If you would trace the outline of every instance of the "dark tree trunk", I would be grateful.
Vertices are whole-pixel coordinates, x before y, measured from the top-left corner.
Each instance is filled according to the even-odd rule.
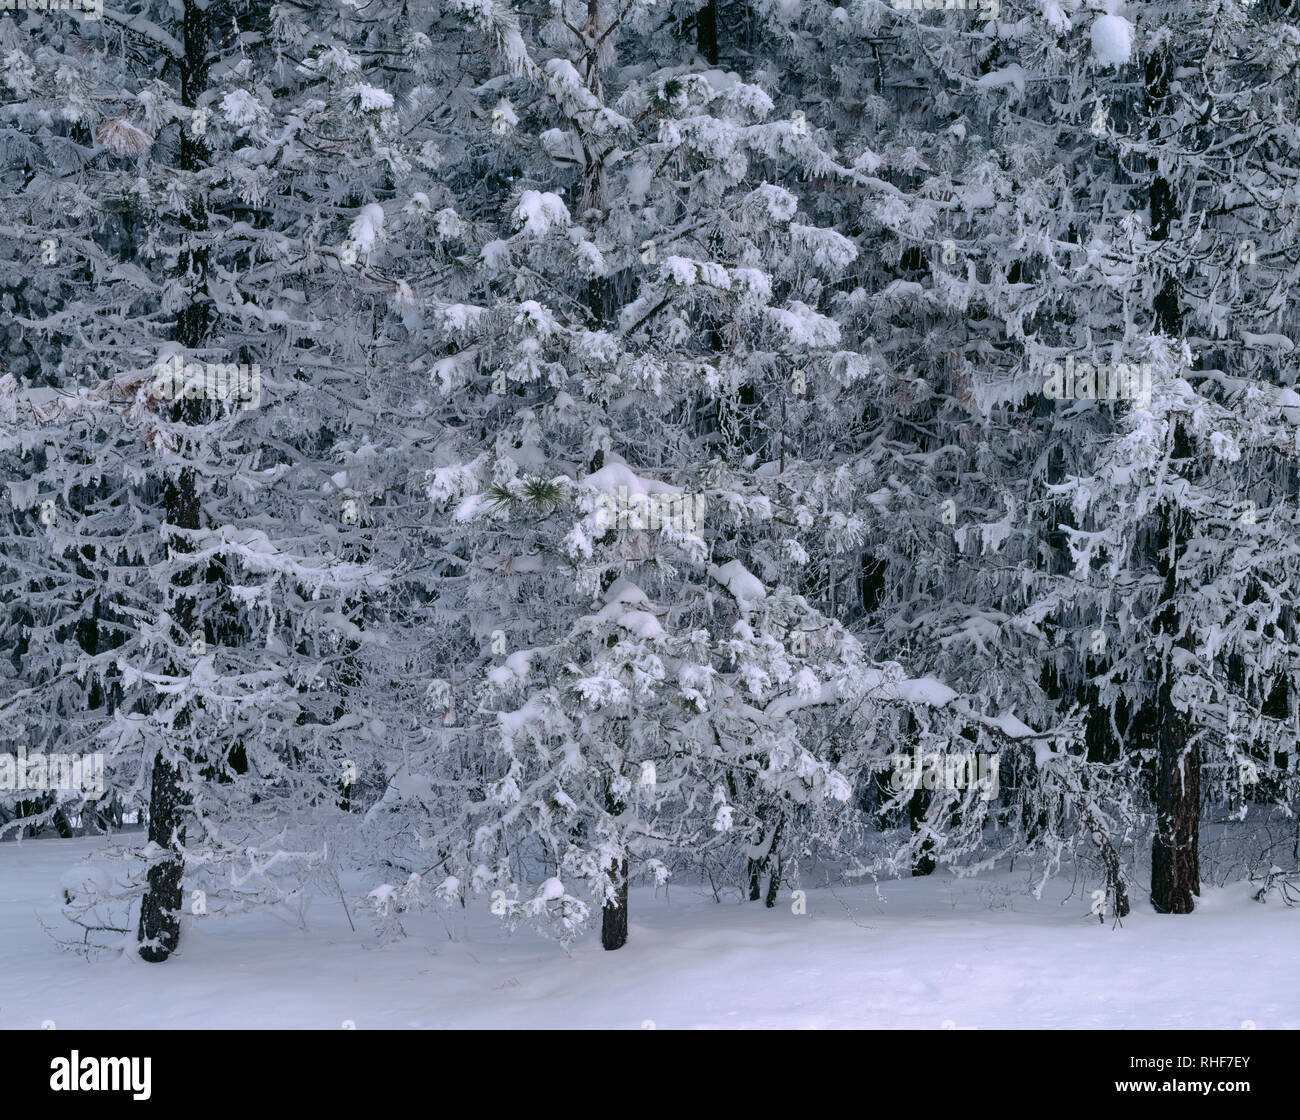
[[[932,794],[929,790],[918,789],[914,791],[908,804],[909,820],[909,828],[913,833],[917,832],[929,808]],[[923,842],[921,849],[915,859],[911,872],[914,877],[930,875],[935,870],[936,864],[933,858],[933,841],[928,836]]]
[[[781,877],[781,863],[779,858],[769,857],[768,863],[773,869],[770,875],[765,903],[766,908],[774,908],[776,903]]]
[[[1169,500],[1162,505],[1158,546],[1160,570],[1165,579],[1161,599],[1163,608],[1157,618],[1156,630],[1170,638],[1173,645],[1164,663],[1157,696],[1156,832],[1152,850],[1152,906],[1159,913],[1185,914],[1193,911],[1193,896],[1199,894],[1199,750],[1188,734],[1188,716],[1173,704],[1173,691],[1179,669],[1176,660],[1179,649],[1192,653],[1194,649],[1190,628],[1179,613],[1177,601],[1179,561],[1186,548],[1188,518]],[[1190,456],[1190,447],[1181,420],[1174,426],[1172,458],[1175,462]]]
[[[185,813],[189,800],[184,787],[181,758],[174,753],[161,751],[155,756],[151,778],[148,838],[168,855],[152,864],[148,872],[148,890],[142,901],[138,934],[141,958],[150,963],[162,963],[176,950],[179,940],[179,914],[182,904],[182,880],[184,867]],[[167,521],[184,529],[199,528],[199,513],[194,472],[186,469],[177,481],[166,488]],[[180,593],[173,608],[176,625],[187,635],[195,629],[195,601],[192,593]],[[173,735],[184,735],[192,720],[188,709],[182,709],[173,722]],[[196,573],[186,568],[175,576],[175,584],[183,588],[191,586]],[[189,542],[174,538],[173,545],[178,551],[189,551]],[[183,672],[182,666],[172,665],[173,673]]]
[[[760,840],[767,853],[747,860],[747,871],[749,879],[749,901],[757,901],[764,897],[761,884],[761,878],[764,873],[770,872],[766,906],[773,907],[780,880],[780,868],[775,852],[781,831],[781,823],[778,821],[770,838],[765,835]],[[760,820],[765,816],[765,811],[761,809],[757,812]],[[733,782],[732,792],[734,797],[735,791]]]
[[[617,950],[626,943],[628,936],[628,860],[626,856],[610,871],[614,879],[615,897],[613,902],[607,902],[603,905],[601,938],[604,950]],[[613,815],[621,814],[625,807],[624,802],[614,797],[607,787],[605,798],[606,811]]]
[[[74,834],[71,824],[64,810],[60,807],[56,807],[52,817],[52,821],[58,834],[62,838],[72,838]]]
[[[605,904],[602,911],[602,928],[601,933],[602,945],[605,950],[617,950],[627,942],[628,934],[628,860],[624,858],[618,865],[617,874],[616,898],[614,902]]]
[[[1161,708],[1163,717],[1159,731],[1157,787],[1157,825],[1152,851],[1152,906],[1158,913],[1187,914],[1194,910],[1193,896],[1199,894],[1198,822],[1199,812],[1199,751],[1188,739],[1185,720],[1162,698]]]
[[[1119,854],[1103,831],[1099,830],[1098,841],[1101,847],[1106,877],[1107,889],[1112,905],[1112,913],[1119,918],[1127,917],[1131,909],[1127,891],[1127,887]]]
[[[1147,57],[1145,64],[1144,106],[1151,121],[1149,135],[1152,142],[1159,141],[1160,131],[1156,120],[1165,109],[1173,66],[1173,60],[1162,50]],[[1171,183],[1159,173],[1159,159],[1153,155],[1148,158],[1148,167],[1152,177],[1149,186],[1149,202],[1152,240],[1168,239],[1171,225],[1177,216],[1176,201]],[[1153,318],[1158,331],[1172,337],[1179,333],[1181,326],[1181,312],[1178,304],[1176,283],[1173,276],[1165,275],[1153,303]]]
[[[179,914],[182,904],[183,857],[179,855],[152,864],[148,872],[148,891],[142,901],[138,938],[141,943],[139,954],[147,963],[160,963],[167,960],[177,947],[179,939]],[[185,832],[183,823],[184,795],[180,770],[161,753],[155,758],[151,786],[148,838],[166,851],[179,853],[184,844]]]
[[[155,756],[151,780],[148,837],[166,853],[152,863],[147,873],[148,889],[142,901],[138,932],[140,958],[151,963],[165,962],[178,946],[184,865],[185,819],[189,799],[185,789],[182,752],[162,750]],[[182,246],[177,269],[189,297],[177,316],[175,339],[187,348],[198,348],[207,337],[211,321],[211,302],[206,287],[208,253],[201,241],[208,228],[207,211],[201,199],[197,199],[181,214]],[[181,104],[194,109],[208,82],[209,7],[194,0],[185,0],[183,19],[184,56],[180,61]],[[196,473],[188,467],[164,486],[167,522],[181,529],[197,530],[201,524]],[[178,591],[170,612],[185,641],[199,623],[193,588],[199,577],[193,565],[181,569],[172,580]],[[181,127],[179,161],[182,172],[197,172],[205,166],[209,155],[205,142],[187,127]],[[194,425],[202,422],[206,414],[206,402],[183,398],[173,403],[173,419]],[[189,708],[180,710],[171,727],[178,741],[192,722]],[[173,536],[170,545],[178,552],[192,551],[192,544],[182,536]],[[181,674],[185,667],[173,663],[172,672]]]
[[[1152,849],[1151,893],[1153,908],[1159,913],[1186,914],[1194,909],[1193,895],[1199,895],[1199,751],[1189,738],[1187,716],[1175,707],[1172,698],[1177,673],[1177,650],[1195,651],[1190,629],[1177,606],[1179,562],[1186,548],[1189,525],[1187,517],[1172,500],[1162,503],[1157,541],[1159,570],[1164,579],[1156,631],[1167,636],[1172,646],[1162,666],[1157,698],[1156,832]],[[1160,50],[1146,59],[1144,97],[1154,140],[1159,135],[1156,118],[1164,111],[1174,63],[1168,54]],[[1170,183],[1158,173],[1158,161],[1153,155],[1148,162],[1152,177],[1149,196],[1153,240],[1166,240],[1176,213],[1176,200]],[[1165,277],[1153,304],[1154,326],[1165,335],[1177,336],[1182,326],[1174,276]],[[1191,446],[1181,421],[1175,421],[1171,459],[1175,462],[1191,458]]]
[[[769,908],[774,907],[781,879],[781,867],[779,859],[776,855],[776,846],[779,840],[781,831],[781,824],[779,820],[770,838],[765,836],[762,839],[767,852],[757,859],[747,859],[747,872],[749,880],[749,901],[757,901],[764,898],[760,879],[764,873],[769,873],[769,878],[765,904]],[[759,813],[760,818],[764,815],[761,809]]]
[[[697,43],[699,51],[710,64],[714,65],[718,64],[717,0],[708,0],[707,4],[696,12]]]

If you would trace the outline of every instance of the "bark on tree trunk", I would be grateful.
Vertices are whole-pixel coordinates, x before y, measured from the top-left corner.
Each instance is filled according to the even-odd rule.
[[[1193,896],[1199,894],[1199,753],[1195,744],[1188,741],[1185,720],[1162,699],[1162,719],[1159,734],[1157,791],[1157,825],[1152,852],[1152,906],[1158,913],[1187,914],[1194,910]]]
[[[765,903],[766,908],[774,908],[776,903],[781,877],[781,863],[779,858],[769,857],[768,864],[773,867],[770,875]]]
[[[909,801],[908,806],[910,831],[914,833],[919,831],[919,827],[929,809],[931,794],[929,790],[916,790]],[[913,877],[930,875],[935,870],[936,864],[932,856],[933,842],[928,836],[924,841],[912,867]]]
[[[152,865],[148,872],[148,891],[142,900],[138,933],[141,958],[150,963],[165,962],[178,945],[184,862],[185,814],[189,799],[184,789],[181,759],[174,753],[160,750],[155,757],[151,779],[148,839],[170,855]],[[198,529],[200,520],[194,471],[186,469],[166,490],[167,521],[184,529]],[[180,593],[174,603],[173,614],[176,625],[185,634],[196,632],[196,606],[193,594]],[[174,735],[183,736],[192,721],[188,707],[177,714],[172,726]],[[175,584],[181,587],[191,586],[196,576],[191,568],[177,574]],[[188,542],[174,538],[173,547],[179,552],[191,549]],[[172,664],[172,673],[183,673],[183,666]],[[193,402],[180,402],[179,408]]]
[[[150,964],[166,961],[178,946],[184,865],[185,817],[189,799],[186,793],[180,752],[163,750],[155,756],[151,780],[148,838],[168,854],[151,865],[147,874],[148,889],[142,900],[138,930],[139,956]],[[206,288],[208,253],[200,238],[208,229],[206,209],[200,197],[180,216],[184,235],[177,269],[188,292],[188,299],[177,315],[175,339],[187,348],[196,348],[208,337],[212,306]],[[209,7],[198,0],[185,0],[183,18],[184,57],[180,60],[181,104],[194,110],[208,83]],[[200,528],[197,476],[191,467],[165,485],[165,503],[168,523],[184,530]],[[206,165],[209,153],[202,139],[185,126],[181,129],[179,160],[181,172],[197,172]],[[194,634],[199,623],[193,591],[180,590],[170,608],[175,624],[184,635]],[[173,418],[191,424],[201,423],[206,413],[206,402],[181,398],[173,404]],[[200,579],[193,565],[178,571],[172,585],[179,589],[192,588]],[[188,707],[173,720],[172,731],[179,741],[192,721]],[[170,547],[178,552],[193,551],[189,540],[173,536]],[[186,669],[174,663],[170,671],[179,675]]]
[[[764,897],[761,885],[761,877],[765,872],[769,873],[769,879],[765,905],[769,908],[774,907],[781,879],[781,866],[775,850],[781,834],[781,823],[779,820],[769,837],[765,835],[761,841],[766,853],[757,858],[747,859],[747,871],[749,879],[749,901],[757,901]],[[760,818],[764,815],[761,809],[758,814]]]
[[[707,4],[696,12],[697,42],[699,51],[710,64],[716,65],[718,61],[717,0],[708,0]]]
[[[610,872],[614,880],[615,896],[612,902],[605,902],[602,909],[602,945],[605,950],[617,950],[626,943],[628,936],[628,859],[625,855]],[[626,803],[612,795],[608,786],[605,795],[606,812],[616,816],[624,811]]]
[[[1169,636],[1173,646],[1163,665],[1157,698],[1157,818],[1152,850],[1151,891],[1153,909],[1161,913],[1190,914],[1194,907],[1193,896],[1199,894],[1199,750],[1189,739],[1187,716],[1173,705],[1173,689],[1177,672],[1176,649],[1194,650],[1190,630],[1177,607],[1179,561],[1186,547],[1187,519],[1169,500],[1161,508],[1158,543],[1160,572],[1164,577],[1162,608],[1157,620],[1157,631]],[[1176,213],[1176,200],[1170,182],[1158,174],[1158,161],[1153,155],[1148,162],[1152,177],[1149,197],[1153,240],[1166,240]],[[1149,116],[1162,112],[1168,96],[1173,60],[1161,50],[1146,59],[1144,98]],[[1152,305],[1156,329],[1173,337],[1182,330],[1175,278],[1167,275]],[[1171,457],[1174,461],[1190,458],[1191,448],[1181,421],[1175,421]],[[1152,137],[1159,135],[1153,119]]]
[[[617,950],[626,943],[628,936],[628,861],[624,858],[617,867],[616,898],[614,902],[605,904],[602,911],[602,928],[601,933],[602,945],[605,950]]]
[[[1120,856],[1111,842],[1100,822],[1094,822],[1094,838],[1101,849],[1106,878],[1107,892],[1111,899],[1112,913],[1117,918],[1127,917],[1131,909]]]
[[[1178,671],[1177,650],[1195,652],[1191,631],[1177,608],[1178,564],[1186,548],[1187,518],[1169,501],[1162,506],[1158,546],[1160,570],[1164,578],[1162,609],[1155,622],[1157,631],[1170,637],[1173,645],[1163,666],[1157,697],[1157,818],[1152,850],[1151,904],[1158,913],[1190,914],[1194,907],[1193,896],[1199,894],[1199,749],[1188,737],[1188,716],[1174,705],[1173,692]],[[1191,449],[1181,420],[1174,425],[1172,460],[1187,459]]]
[[[178,856],[153,864],[148,871],[148,891],[142,901],[138,934],[140,958],[150,963],[160,963],[167,960],[179,943],[179,914],[182,904],[183,857]],[[148,839],[168,851],[181,851],[185,837],[183,821],[184,798],[180,770],[160,752],[155,758],[151,784]]]

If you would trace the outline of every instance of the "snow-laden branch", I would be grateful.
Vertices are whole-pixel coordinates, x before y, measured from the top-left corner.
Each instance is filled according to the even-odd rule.
[[[185,56],[185,50],[181,43],[156,23],[140,14],[125,15],[106,7],[103,10],[103,17],[115,23],[141,38],[151,42],[165,50],[174,60],[182,60]]]

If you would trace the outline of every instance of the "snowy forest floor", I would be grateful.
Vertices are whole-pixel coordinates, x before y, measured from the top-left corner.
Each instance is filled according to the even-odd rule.
[[[1099,924],[1068,875],[1048,884],[1040,902],[1027,894],[1022,870],[959,880],[945,874],[858,887],[807,890],[807,914],[793,914],[788,889],[772,911],[757,903],[716,905],[707,889],[678,885],[669,891],[632,890],[630,944],[615,953],[603,952],[596,932],[565,949],[523,928],[508,935],[482,902],[468,912],[468,938],[453,942],[435,913],[403,920],[410,937],[380,948],[364,918],[353,933],[338,899],[322,896],[308,909],[308,933],[272,915],[187,918],[180,955],[164,965],[143,964],[131,953],[93,963],[60,951],[42,929],[38,917],[63,937],[70,928],[60,915],[59,882],[67,868],[104,840],[46,840],[0,844],[0,954],[7,966],[0,1029],[34,1029],[51,1020],[57,1028],[338,1028],[350,1020],[359,1029],[444,1028],[827,1028],[1135,1028],[1300,1029],[1300,909],[1253,902],[1249,882],[1203,888],[1200,908],[1190,917],[1157,916],[1141,896],[1121,928]]]

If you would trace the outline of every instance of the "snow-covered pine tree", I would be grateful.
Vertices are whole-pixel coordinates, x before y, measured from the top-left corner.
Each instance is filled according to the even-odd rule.
[[[1112,244],[1108,286],[1122,307],[1128,349],[1151,366],[1152,407],[1129,411],[1083,469],[1065,485],[1080,521],[1070,534],[1086,602],[1120,627],[1107,676],[1127,683],[1130,710],[1143,706],[1137,752],[1153,788],[1152,904],[1159,912],[1188,913],[1200,888],[1197,853],[1202,805],[1260,802],[1289,819],[1294,812],[1294,604],[1286,569],[1295,530],[1296,444],[1293,342],[1284,332],[1296,279],[1292,183],[1282,168],[1295,159],[1295,143],[1285,107],[1296,95],[1297,25],[1266,6],[1227,3],[1199,6],[1152,4],[1141,10],[1134,63],[1119,72],[1130,88],[1115,143],[1131,214],[1125,239]]]
[[[140,952],[162,961],[176,948],[183,875],[221,907],[291,897],[294,877],[326,865],[337,832],[335,803],[388,735],[384,695],[360,684],[392,678],[383,636],[369,626],[392,570],[403,562],[400,543],[376,535],[366,506],[380,503],[420,436],[403,421],[407,380],[381,362],[390,340],[376,330],[390,303],[413,302],[401,264],[383,259],[384,198],[412,162],[379,79],[382,58],[353,58],[345,42],[368,34],[349,14],[321,5],[329,30],[317,31],[284,8],[254,10],[248,30],[204,4],[106,20],[111,35],[66,35],[50,20],[28,41],[4,23],[6,80],[17,99],[5,139],[8,180],[0,216],[23,264],[52,276],[11,321],[25,369],[4,379],[4,453],[19,465],[6,494],[13,533],[4,554],[6,635],[14,636],[14,739],[106,753],[112,789],[149,821],[148,878],[119,897],[141,899]]]
[[[388,917],[423,898],[495,890],[498,914],[551,920],[568,933],[585,919],[588,890],[602,903],[607,947],[625,938],[627,877],[642,870],[660,879],[681,856],[729,859],[752,889],[766,872],[770,899],[800,853],[839,850],[865,832],[862,815],[826,807],[889,767],[901,735],[926,742],[1019,743],[1035,758],[1030,730],[1012,717],[993,718],[937,681],[909,682],[897,665],[873,666],[833,618],[842,575],[810,582],[808,540],[817,540],[817,565],[861,570],[862,519],[835,506],[880,513],[860,489],[842,399],[871,374],[871,354],[844,348],[833,286],[860,254],[848,237],[800,218],[800,192],[820,209],[837,192],[904,202],[904,191],[875,176],[871,152],[846,163],[804,110],[775,114],[769,90],[701,65],[689,48],[654,29],[638,6],[558,8],[533,42],[524,10],[489,4],[465,10],[467,42],[480,51],[466,75],[455,202],[434,214],[438,231],[476,270],[448,270],[426,332],[443,433],[431,477],[430,700],[445,726],[391,757],[386,793],[368,814],[376,850],[400,849],[406,884],[384,883],[374,901]],[[965,822],[946,857],[978,851],[985,816],[964,789],[965,813],[938,798],[925,837]],[[644,33],[681,61],[646,72]],[[924,472],[896,448],[885,451],[910,480]],[[910,706],[923,718],[910,732],[896,715]],[[839,314],[847,322],[868,294],[860,289]]]

